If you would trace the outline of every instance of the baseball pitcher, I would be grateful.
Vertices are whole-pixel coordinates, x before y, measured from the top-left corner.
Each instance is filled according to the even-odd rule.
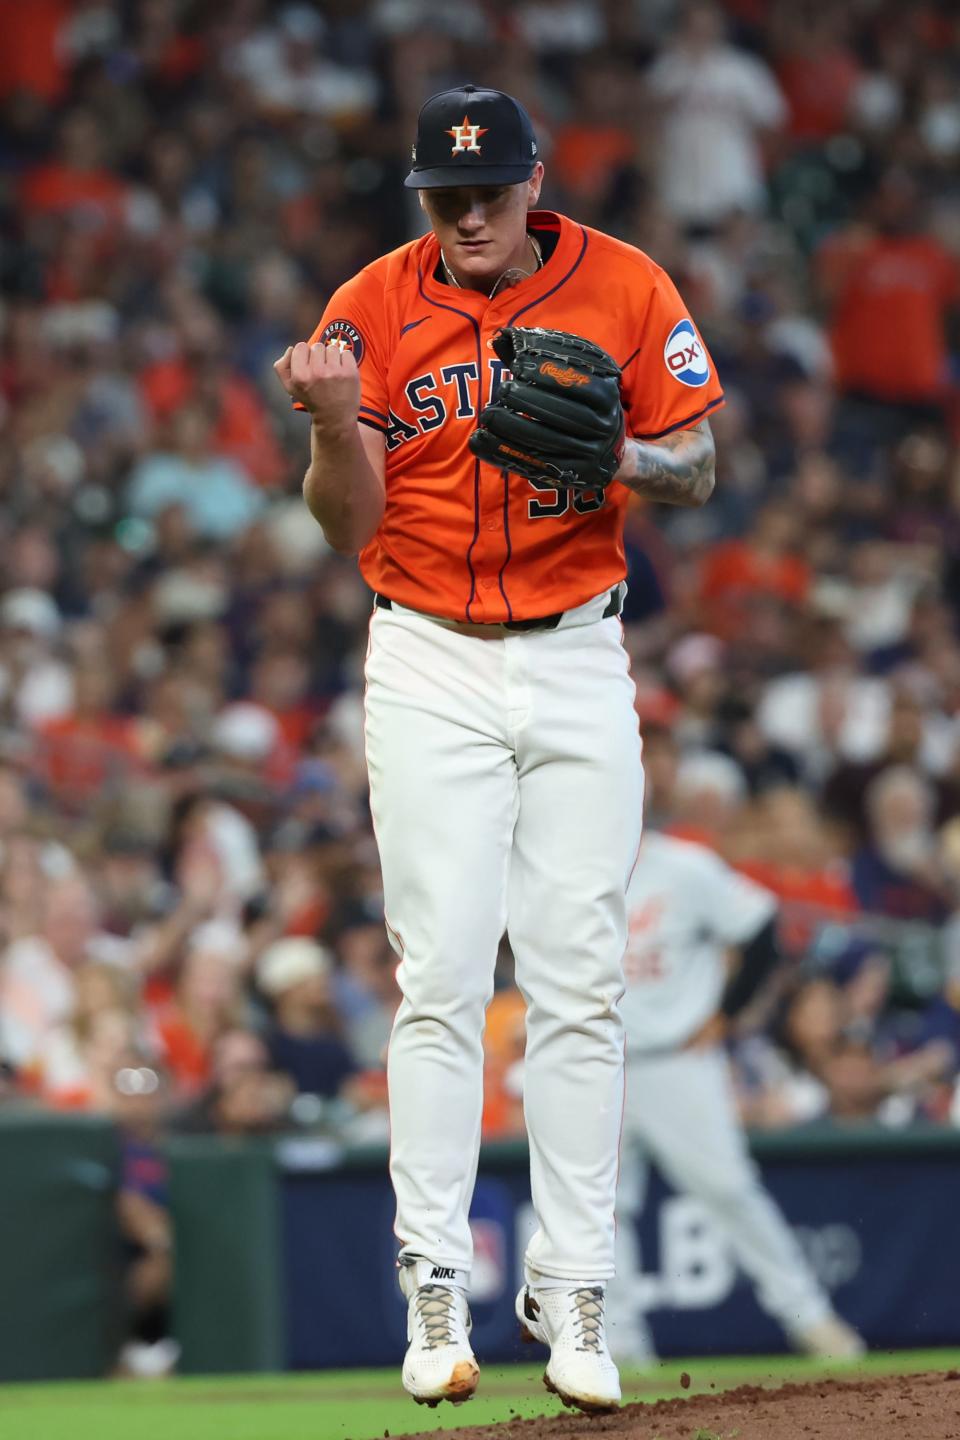
[[[545,1382],[569,1404],[597,1412],[617,1407],[621,1389],[605,1336],[604,1289],[614,1270],[614,1201],[623,1096],[622,962],[626,941],[625,892],[639,846],[643,781],[634,695],[618,618],[624,597],[623,516],[630,494],[697,507],[713,490],[714,450],[707,418],[724,400],[706,348],[669,277],[641,251],[537,205],[544,172],[529,116],[512,96],[468,85],[433,96],[421,111],[407,186],[417,190],[430,232],[371,263],[333,295],[310,341],[290,346],[275,368],[287,392],[310,415],[311,459],[304,483],[305,503],[337,551],[354,554],[375,596],[366,664],[365,726],[372,812],[380,851],[389,935],[398,956],[402,998],[389,1049],[388,1070],[400,1285],[409,1302],[404,1387],[421,1403],[468,1400],[478,1384],[467,1300],[472,1256],[468,1216],[480,1144],[483,1027],[500,936],[508,929],[528,1027],[526,1108],[537,1231],[525,1255],[526,1283],[516,1303],[524,1330],[550,1348]]]

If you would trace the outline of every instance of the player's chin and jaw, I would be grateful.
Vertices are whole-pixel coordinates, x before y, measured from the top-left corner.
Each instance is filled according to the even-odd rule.
[[[502,196],[492,203],[483,203],[481,187],[449,188],[440,192],[423,189],[418,191],[419,199],[448,264],[462,285],[492,284],[511,266],[529,267],[530,256],[526,240],[528,212],[537,206],[545,168],[538,161],[530,178],[513,185],[498,188]],[[455,218],[444,213],[452,197],[462,195],[465,202],[476,196],[474,203]],[[479,242],[474,250],[467,242]]]

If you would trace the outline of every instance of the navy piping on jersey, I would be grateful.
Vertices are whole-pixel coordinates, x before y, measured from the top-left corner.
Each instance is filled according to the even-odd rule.
[[[376,421],[362,414],[358,414],[358,423],[366,426],[385,436],[389,433],[387,428]]]
[[[700,410],[692,415],[683,419],[656,433],[640,435],[635,435],[631,438],[646,441],[655,441],[669,434],[681,429],[688,428],[723,403],[725,396],[722,394]]]
[[[402,336],[409,331],[423,323],[431,317],[425,316],[417,320],[410,322],[401,328],[400,335]]]
[[[570,268],[557,283],[541,295],[532,300],[522,307],[506,322],[508,326],[515,325],[520,316],[541,303],[559,290],[572,276],[579,267],[583,259],[588,243],[587,231],[580,225],[582,240],[580,251]]]
[[[498,575],[498,583],[500,591],[508,610],[508,622],[513,620],[512,608],[504,586],[503,579],[504,572],[512,556],[512,547],[509,526],[509,473],[505,468],[501,473],[503,484],[503,510],[506,545],[506,554]]]
[[[361,404],[359,407],[360,414],[366,414],[380,421],[385,427],[389,427],[389,416],[365,404]]]
[[[473,315],[449,304],[432,299],[425,294],[422,269],[418,264],[418,287],[421,298],[428,304],[450,311],[467,320],[473,331],[476,344],[478,399],[477,414],[483,409],[483,369],[480,325]],[[479,488],[480,476],[480,460],[474,460],[474,503],[475,525],[474,533],[466,554],[466,561],[470,577],[470,592],[465,611],[467,622],[472,619],[470,611],[476,597],[476,577],[472,560],[472,554],[479,536],[480,526]]]
[[[473,566],[472,555],[479,536],[480,524],[480,509],[479,505],[480,489],[480,462],[477,458],[474,463],[474,495],[475,529],[466,556],[471,582],[471,588],[465,612],[468,622],[471,618],[470,611],[476,597],[476,574]],[[478,372],[481,365],[478,361]]]
[[[625,371],[642,349],[642,345],[638,345],[634,351],[620,366],[621,371]]]

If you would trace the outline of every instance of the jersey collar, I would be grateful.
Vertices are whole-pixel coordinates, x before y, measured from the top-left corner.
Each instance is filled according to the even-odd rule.
[[[581,228],[560,214],[545,210],[529,212],[527,228],[535,233],[548,232],[558,236],[553,252],[543,266],[518,284],[503,290],[491,300],[480,291],[455,288],[436,279],[434,274],[440,259],[440,247],[433,233],[426,235],[420,259],[423,292],[430,299],[479,316],[487,311],[511,314],[520,307],[525,308],[540,295],[553,288],[559,278],[570,270],[581,247],[583,235]]]

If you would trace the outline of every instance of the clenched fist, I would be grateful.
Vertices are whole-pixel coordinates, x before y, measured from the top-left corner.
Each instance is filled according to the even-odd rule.
[[[315,423],[324,429],[337,430],[344,429],[356,423],[361,395],[359,373],[353,354],[334,341],[329,344],[300,342],[289,348],[274,365],[278,377],[288,394],[306,408]]]

